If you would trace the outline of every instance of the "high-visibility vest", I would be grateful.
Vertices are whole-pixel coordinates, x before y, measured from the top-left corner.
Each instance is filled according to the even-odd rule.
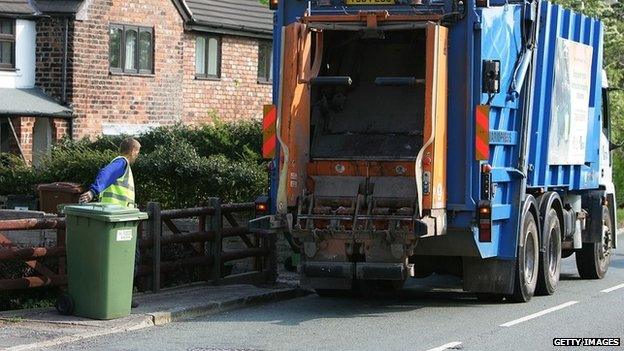
[[[113,162],[119,159],[124,159],[126,162],[126,169],[123,175],[103,191],[100,193],[100,202],[104,203],[115,204],[126,207],[133,207],[135,204],[135,196],[133,175],[127,158],[120,156],[110,162]]]

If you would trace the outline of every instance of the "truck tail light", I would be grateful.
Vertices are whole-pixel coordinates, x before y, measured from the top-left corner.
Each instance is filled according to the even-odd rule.
[[[272,10],[276,10],[278,9],[279,1],[280,0],[269,0],[269,8]]]
[[[268,197],[264,195],[258,197],[255,201],[255,212],[256,216],[259,216],[268,214],[269,210],[269,204]]]
[[[478,216],[477,216],[479,232],[479,242],[491,242],[492,218],[492,210],[490,201],[480,201],[478,208]]]

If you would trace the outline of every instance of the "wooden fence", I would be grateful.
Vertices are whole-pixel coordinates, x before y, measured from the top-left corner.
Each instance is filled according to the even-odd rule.
[[[141,225],[147,235],[140,239],[139,244],[142,257],[148,257],[151,264],[139,266],[137,276],[145,278],[149,281],[148,288],[155,292],[161,291],[162,276],[177,272],[181,269],[200,269],[199,279],[214,284],[248,283],[257,284],[274,282],[277,274],[275,236],[258,231],[251,231],[235,219],[234,213],[254,213],[254,203],[221,204],[220,199],[214,198],[204,207],[168,210],[161,210],[159,203],[149,203],[147,209],[149,216]],[[21,262],[37,274],[19,278],[0,280],[0,290],[14,290],[56,285],[65,285],[67,281],[65,266],[65,222],[63,217],[58,218],[6,220],[0,222],[0,263],[11,261]],[[6,237],[1,232],[33,230],[39,229],[56,230],[57,234],[56,247],[19,248]],[[223,268],[225,262],[251,258],[253,262],[248,272],[236,274],[228,274]],[[162,261],[162,251],[172,245],[181,245],[189,255],[166,261]],[[173,220],[197,218],[197,230],[190,233],[183,233]],[[231,250],[224,250],[223,239],[239,237],[246,248]],[[41,261],[50,258],[58,259],[58,264],[54,270],[44,265]],[[165,226],[172,235],[163,236]]]

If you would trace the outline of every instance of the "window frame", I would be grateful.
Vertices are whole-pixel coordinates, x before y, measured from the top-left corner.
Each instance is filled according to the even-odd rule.
[[[258,53],[257,82],[260,84],[272,84],[273,74],[272,75],[273,67],[273,42],[270,40],[258,40]],[[261,77],[260,74],[260,52],[263,47],[268,47],[268,54],[265,59],[269,62],[264,62],[265,65],[268,64],[268,69],[265,73],[265,76]]]
[[[4,63],[0,63],[0,71],[15,71],[16,69],[16,19],[4,17],[0,17],[0,20],[4,20],[12,22],[13,28],[12,34],[4,34],[0,33],[0,42],[7,42],[12,44],[11,59],[9,64]]]
[[[154,75],[155,69],[155,35],[154,27],[143,26],[139,25],[114,23],[110,23],[109,26],[109,72],[113,74],[142,75],[149,76]],[[151,36],[151,49],[149,53],[151,56],[151,67],[148,69],[140,69],[140,37],[142,32],[149,32]],[[136,62],[135,68],[125,68],[126,50],[126,33],[130,30],[136,31],[136,48],[134,56],[135,64]],[[111,39],[110,32],[114,29],[121,29],[119,56],[119,67],[115,67],[111,66],[110,53]]]
[[[195,67],[195,79],[214,80],[220,80],[222,71],[222,36],[215,34],[197,34],[195,37],[195,64],[197,61],[197,38],[201,37],[205,39],[204,50],[204,74],[199,74],[197,71],[197,67]],[[217,39],[217,58],[216,62],[217,66],[217,71],[216,76],[208,73],[209,55],[209,39]]]

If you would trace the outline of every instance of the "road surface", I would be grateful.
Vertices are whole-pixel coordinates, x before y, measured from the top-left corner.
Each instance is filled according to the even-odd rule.
[[[413,280],[399,294],[371,299],[323,298],[313,295],[287,301],[259,306],[138,331],[115,335],[59,346],[54,350],[181,350],[188,351],[247,350],[434,350],[454,349],[486,351],[491,350],[577,350],[581,349],[624,350],[624,347],[581,348],[577,347],[553,347],[553,338],[610,337],[624,339],[624,249],[622,244],[613,257],[609,271],[604,280],[588,281],[578,279],[573,256],[563,261],[562,276],[558,291],[552,296],[539,296],[524,304],[502,303],[481,303],[471,294],[460,291],[460,281],[450,277],[434,276],[421,281]]]

